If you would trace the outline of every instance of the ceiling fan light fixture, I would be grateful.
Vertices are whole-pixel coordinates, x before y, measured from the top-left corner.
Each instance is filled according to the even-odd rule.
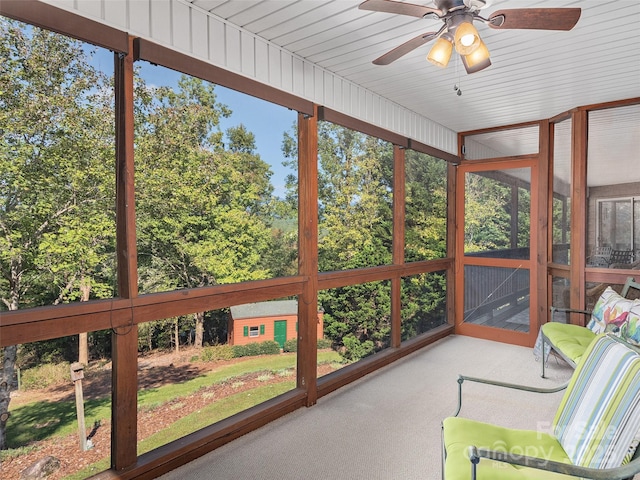
[[[439,67],[444,68],[448,65],[453,49],[453,45],[450,39],[443,37],[439,37],[429,52],[427,60],[433,64]]]
[[[485,44],[481,40],[479,47],[471,54],[462,56],[462,61],[464,65],[466,70],[469,74],[477,72],[491,65],[490,59],[490,55],[488,49]]]
[[[456,50],[460,55],[470,55],[479,47],[481,40],[477,31],[471,22],[465,21],[455,27],[455,35],[454,39]]]

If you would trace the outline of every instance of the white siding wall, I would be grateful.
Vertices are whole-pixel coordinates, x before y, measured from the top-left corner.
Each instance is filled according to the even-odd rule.
[[[429,119],[419,115],[309,62],[267,41],[186,2],[179,0],[43,0],[48,3],[69,10],[127,32],[132,35],[144,38],[285,91],[359,119],[453,154],[457,153],[457,140],[456,133]]]

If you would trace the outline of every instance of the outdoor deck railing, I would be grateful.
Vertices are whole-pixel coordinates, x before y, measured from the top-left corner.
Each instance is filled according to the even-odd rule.
[[[469,322],[484,316],[492,317],[512,315],[523,309],[524,299],[528,299],[530,286],[529,269],[523,268],[510,268],[466,265],[465,273],[464,319]],[[468,256],[497,258],[524,259],[528,258],[529,250],[527,246],[526,248],[498,250],[476,254],[469,254]]]

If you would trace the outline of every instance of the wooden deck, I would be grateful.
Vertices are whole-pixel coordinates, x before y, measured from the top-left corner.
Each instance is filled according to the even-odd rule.
[[[516,305],[511,306],[478,315],[472,315],[465,319],[465,322],[470,323],[504,329],[522,332],[529,332],[529,324],[530,320],[529,309],[529,298],[524,301],[520,302]]]

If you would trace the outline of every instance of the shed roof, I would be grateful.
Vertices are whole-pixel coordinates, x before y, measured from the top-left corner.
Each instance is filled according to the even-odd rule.
[[[272,301],[244,304],[230,307],[232,319],[268,317],[282,315],[297,315],[297,300],[279,300],[277,301]]]

